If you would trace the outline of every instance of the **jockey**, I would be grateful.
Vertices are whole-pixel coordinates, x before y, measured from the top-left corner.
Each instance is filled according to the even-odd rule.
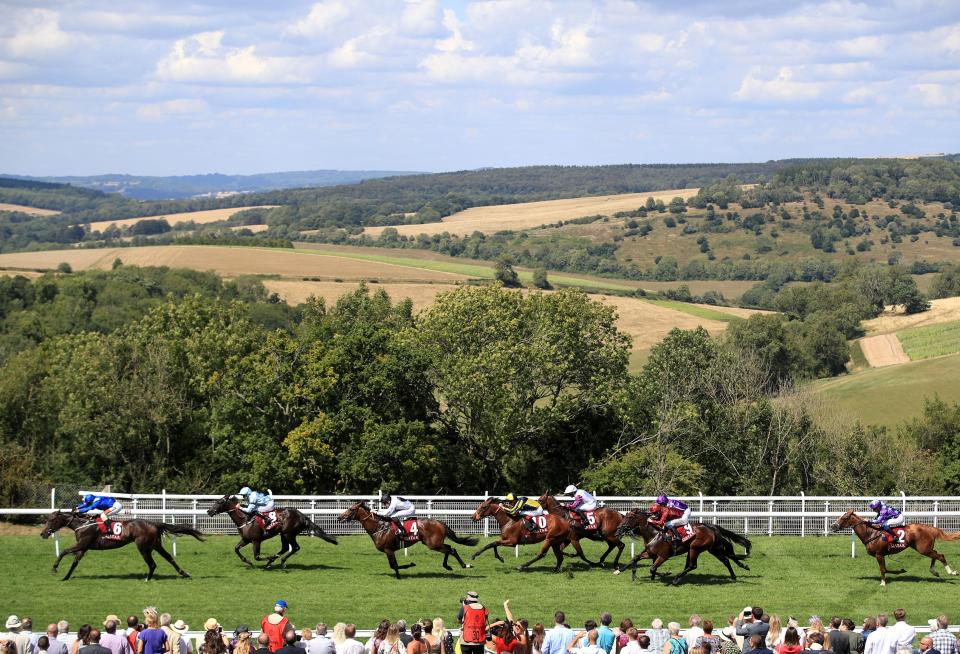
[[[381,514],[374,514],[378,517],[393,523],[397,527],[401,539],[406,540],[407,534],[403,524],[403,519],[415,516],[416,509],[412,502],[400,496],[393,496],[388,492],[383,495],[381,503],[387,503],[387,507]]]
[[[542,506],[537,500],[524,496],[517,496],[511,492],[505,497],[502,505],[505,511],[513,518],[522,517],[525,525],[529,531],[537,531],[537,526],[532,517],[544,515],[545,512]]]
[[[674,540],[680,540],[677,527],[689,524],[691,510],[689,506],[677,499],[670,499],[665,495],[659,495],[656,500],[655,504],[650,507],[651,518],[650,522],[669,531]]]
[[[897,540],[891,528],[904,526],[905,522],[905,516],[898,510],[878,499],[875,499],[869,503],[869,507],[877,512],[876,519],[868,520],[868,524],[878,527],[885,532],[890,535],[890,542]]]
[[[254,490],[248,486],[244,486],[239,492],[239,496],[247,501],[247,505],[240,509],[252,519],[255,513],[259,513],[261,518],[264,522],[264,530],[267,531],[271,529],[275,526],[274,521],[270,514],[275,510],[275,503],[271,493],[262,493]]]
[[[83,502],[75,508],[76,512],[87,517],[95,517],[101,531],[106,531],[104,518],[117,515],[121,513],[123,509],[122,504],[113,497],[96,494],[86,494],[83,498]]]
[[[587,525],[587,521],[585,511],[595,511],[597,508],[597,501],[595,497],[587,491],[577,488],[575,484],[569,484],[564,491],[564,495],[573,495],[573,501],[564,505],[567,508],[575,512],[580,517],[582,525]]]

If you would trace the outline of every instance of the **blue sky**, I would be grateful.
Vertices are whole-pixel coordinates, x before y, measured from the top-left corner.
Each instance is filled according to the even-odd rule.
[[[490,166],[762,160],[803,156],[868,156],[960,151],[960,1],[909,0],[884,2],[674,1],[670,2],[489,0],[324,0],[320,2],[210,1],[0,1],[0,172],[28,174],[145,174],[238,173],[321,168],[357,169],[452,170]]]

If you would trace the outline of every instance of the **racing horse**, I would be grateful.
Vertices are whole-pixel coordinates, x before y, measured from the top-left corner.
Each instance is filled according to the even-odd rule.
[[[399,570],[415,567],[414,561],[400,566],[396,559],[396,551],[422,540],[427,549],[444,553],[443,566],[446,570],[453,570],[447,560],[452,555],[463,568],[471,568],[470,564],[465,563],[456,550],[445,542],[447,538],[460,545],[475,546],[479,540],[475,537],[458,536],[452,528],[442,521],[426,518],[416,519],[413,529],[408,532],[415,537],[402,540],[389,521],[381,521],[367,506],[362,500],[353,505],[338,516],[338,521],[342,522],[351,520],[359,522],[372,539],[375,547],[386,555],[391,568],[399,580]]]
[[[617,534],[617,530],[623,520],[623,515],[615,509],[600,507],[593,512],[594,529],[587,529],[587,525],[581,524],[579,520],[570,520],[570,524],[578,539],[586,538],[597,541],[606,541],[608,548],[600,557],[597,566],[603,567],[605,558],[616,548],[617,552],[613,563],[614,567],[617,567],[625,545]],[[559,503],[554,496],[547,491],[538,500],[548,513],[570,519],[574,512]]]
[[[495,556],[500,562],[505,562],[498,550],[499,546],[509,547],[525,544],[543,542],[538,555],[529,561],[519,566],[519,570],[524,571],[541,559],[552,549],[557,560],[554,572],[560,573],[564,555],[563,549],[568,543],[572,544],[578,556],[593,568],[596,564],[588,560],[584,554],[578,538],[567,519],[551,514],[543,516],[542,529],[532,533],[525,525],[523,521],[513,519],[502,506],[500,499],[492,497],[483,501],[474,512],[472,519],[476,522],[491,516],[497,521],[500,531],[500,538],[486,545],[474,553],[471,558],[475,559],[481,553],[492,548]]]
[[[207,511],[210,516],[227,513],[235,525],[241,539],[234,549],[238,557],[248,566],[253,567],[253,563],[246,558],[240,550],[248,544],[252,544],[254,559],[258,561],[267,560],[266,569],[271,569],[275,560],[279,557],[281,569],[285,566],[286,561],[300,549],[296,536],[305,533],[313,534],[332,544],[337,544],[337,538],[328,534],[300,511],[294,508],[284,508],[276,509],[276,527],[266,532],[257,520],[251,518],[240,509],[240,500],[236,497],[228,494],[214,501]],[[277,535],[281,537],[281,547],[277,554],[262,558],[260,551],[262,542]]]
[[[661,531],[657,536],[645,544],[644,551],[632,559],[625,567],[633,566],[635,571],[637,561],[643,558],[655,559],[650,569],[651,580],[656,578],[658,569],[665,561],[673,556],[686,554],[686,563],[684,568],[672,581],[673,585],[678,585],[687,574],[697,568],[697,562],[701,553],[708,552],[723,563],[730,573],[731,579],[736,580],[736,576],[730,564],[731,560],[741,569],[750,570],[742,561],[750,555],[751,543],[747,538],[718,525],[694,523],[689,526],[693,531],[693,537],[685,542],[676,544]],[[644,510],[634,509],[627,513],[618,531],[620,536],[634,530],[642,531],[651,525],[648,520],[650,514]],[[743,555],[737,555],[734,549],[734,543],[743,546],[747,552]],[[670,573],[661,573],[665,576]]]
[[[75,557],[63,581],[68,580],[87,551],[92,550],[109,550],[119,548],[134,542],[148,568],[147,580],[151,580],[157,566],[151,553],[156,551],[161,557],[171,564],[181,577],[190,578],[189,574],[179,566],[175,560],[163,547],[162,538],[164,534],[189,535],[203,542],[203,533],[189,526],[137,519],[126,521],[109,521],[110,532],[105,534],[101,532],[98,523],[73,511],[67,512],[57,510],[50,514],[40,535],[45,539],[64,527],[74,531],[76,541],[74,545],[63,550],[52,567],[51,574],[56,574],[63,558],[71,553]]]
[[[847,528],[852,528],[870,555],[877,559],[880,569],[882,586],[886,586],[886,574],[901,574],[907,570],[888,571],[886,567],[885,556],[895,554],[903,550],[894,550],[887,539],[883,537],[883,530],[870,524],[859,516],[854,509],[849,509],[831,525],[831,530],[835,532]],[[954,576],[958,574],[946,561],[945,557],[934,548],[937,540],[953,541],[960,540],[960,531],[947,533],[936,527],[920,524],[912,523],[895,529],[902,532],[902,540],[906,547],[912,548],[921,554],[931,559],[930,572],[935,576],[940,576],[935,567],[937,560],[944,565],[947,573]]]

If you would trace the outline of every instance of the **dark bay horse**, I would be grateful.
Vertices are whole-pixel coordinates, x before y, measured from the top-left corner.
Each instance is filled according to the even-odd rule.
[[[868,553],[876,559],[879,565],[881,574],[881,586],[885,586],[887,570],[884,556],[895,554],[903,550],[893,551],[889,542],[883,536],[881,529],[871,525],[857,515],[856,510],[852,509],[846,512],[831,525],[831,530],[835,532],[850,527],[865,546]],[[903,530],[903,539],[908,547],[931,559],[930,572],[939,578],[939,573],[934,569],[937,561],[943,564],[947,573],[954,576],[959,573],[948,565],[944,556],[935,549],[936,540],[954,541],[960,539],[960,531],[947,533],[937,527],[912,523],[896,530]],[[902,569],[895,571],[888,571],[892,574],[900,574],[907,570]]]
[[[282,556],[280,563],[282,568],[290,557],[301,549],[296,538],[302,533],[313,534],[332,544],[337,544],[336,538],[328,534],[300,511],[294,508],[277,508],[276,513],[278,526],[265,532],[257,520],[252,520],[240,508],[240,499],[228,494],[215,501],[207,510],[208,515],[212,516],[222,513],[227,513],[236,526],[241,539],[234,549],[238,557],[249,566],[254,566],[242,553],[241,548],[252,543],[254,558],[258,561],[267,560],[266,570],[272,568],[273,562]],[[261,543],[277,535],[281,536],[281,547],[277,554],[264,557],[260,555]]]
[[[723,563],[729,571],[731,578],[735,580],[736,576],[730,564],[731,560],[741,569],[749,570],[748,566],[741,562],[749,556],[751,543],[747,538],[717,525],[708,525],[700,523],[691,523],[694,534],[693,538],[683,543],[675,544],[661,532],[656,537],[645,544],[644,550],[626,565],[635,567],[638,560],[644,558],[651,558],[655,560],[650,569],[651,580],[657,577],[657,570],[665,561],[673,556],[686,554],[686,566],[672,581],[673,585],[678,585],[687,574],[697,568],[697,561],[701,552],[708,552]],[[642,530],[650,526],[648,521],[649,513],[635,509],[627,513],[619,529],[621,535],[637,529]],[[733,543],[743,546],[746,551],[746,555],[737,555],[734,549]]]
[[[479,540],[475,537],[462,537],[457,535],[454,530],[442,521],[426,518],[416,519],[416,531],[419,541],[402,541],[389,522],[380,521],[367,506],[365,502],[361,501],[353,505],[338,517],[338,521],[358,521],[373,540],[375,547],[386,555],[391,568],[399,580],[399,570],[414,567],[416,563],[412,562],[402,565],[398,565],[395,552],[422,540],[427,549],[444,553],[443,566],[446,570],[454,570],[447,562],[451,554],[463,568],[471,568],[469,564],[465,563],[456,550],[445,542],[447,538],[460,545],[475,546]]]
[[[147,581],[151,579],[157,566],[151,552],[156,551],[161,557],[171,564],[182,577],[189,578],[189,574],[180,567],[175,560],[163,547],[162,538],[164,534],[190,535],[200,541],[204,540],[202,533],[192,527],[138,519],[126,521],[112,521],[112,525],[122,525],[114,532],[107,534],[101,533],[97,523],[75,512],[55,511],[49,515],[44,528],[41,533],[41,538],[47,538],[59,530],[66,527],[74,532],[76,543],[72,546],[63,550],[54,564],[51,573],[56,574],[62,558],[73,553],[74,559],[63,581],[68,580],[87,551],[92,550],[109,550],[119,548],[134,542],[148,567]]]
[[[618,564],[625,546],[617,531],[623,520],[623,515],[615,509],[602,507],[595,510],[593,514],[596,524],[596,529],[588,529],[578,520],[570,520],[570,524],[578,539],[586,538],[597,541],[605,541],[608,545],[607,550],[599,557],[598,564],[601,568],[607,556],[616,548],[617,552],[613,564],[615,568]],[[562,505],[547,491],[538,500],[548,513],[571,519],[573,512]]]
[[[493,517],[497,522],[500,529],[500,538],[486,545],[474,553],[471,558],[475,559],[481,553],[492,548],[498,561],[505,562],[497,548],[501,546],[508,547],[519,545],[543,542],[538,555],[517,568],[522,571],[527,570],[529,566],[543,558],[551,548],[554,552],[557,562],[553,572],[560,573],[564,555],[563,549],[568,543],[572,544],[579,557],[592,567],[596,565],[585,557],[577,536],[567,519],[556,515],[549,514],[545,516],[545,529],[535,532],[528,530],[521,520],[514,520],[503,508],[499,499],[491,497],[480,504],[471,518],[476,522],[488,517]]]

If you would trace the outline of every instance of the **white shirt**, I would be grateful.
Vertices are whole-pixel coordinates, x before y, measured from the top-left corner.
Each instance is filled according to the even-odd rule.
[[[57,640],[66,645],[69,650],[77,639],[76,635],[72,633],[58,633]]]
[[[686,631],[685,637],[688,647],[688,652],[693,650],[696,645],[697,638],[704,635],[704,632],[702,628],[693,626],[688,628]]]
[[[363,654],[364,650],[363,644],[352,638],[350,638],[336,645],[336,654]]]
[[[311,654],[335,654],[336,650],[334,642],[328,636],[316,636],[309,641],[305,641],[307,651]]]
[[[575,647],[569,650],[567,650],[573,654],[606,654],[605,650],[596,645],[588,645],[584,647]]]
[[[916,632],[915,628],[903,621],[899,621],[887,629],[886,636],[884,640],[884,644],[887,649],[884,651],[894,654],[901,650],[912,650]]]
[[[393,515],[399,511],[408,510],[414,507],[409,500],[404,499],[397,495],[391,496],[391,501],[387,508],[382,512],[386,515]]]
[[[886,635],[888,628],[878,626],[876,630],[868,636],[864,646],[864,654],[880,654],[885,651],[883,648]]]
[[[636,640],[632,640],[620,650],[620,654],[641,654],[642,650]]]

